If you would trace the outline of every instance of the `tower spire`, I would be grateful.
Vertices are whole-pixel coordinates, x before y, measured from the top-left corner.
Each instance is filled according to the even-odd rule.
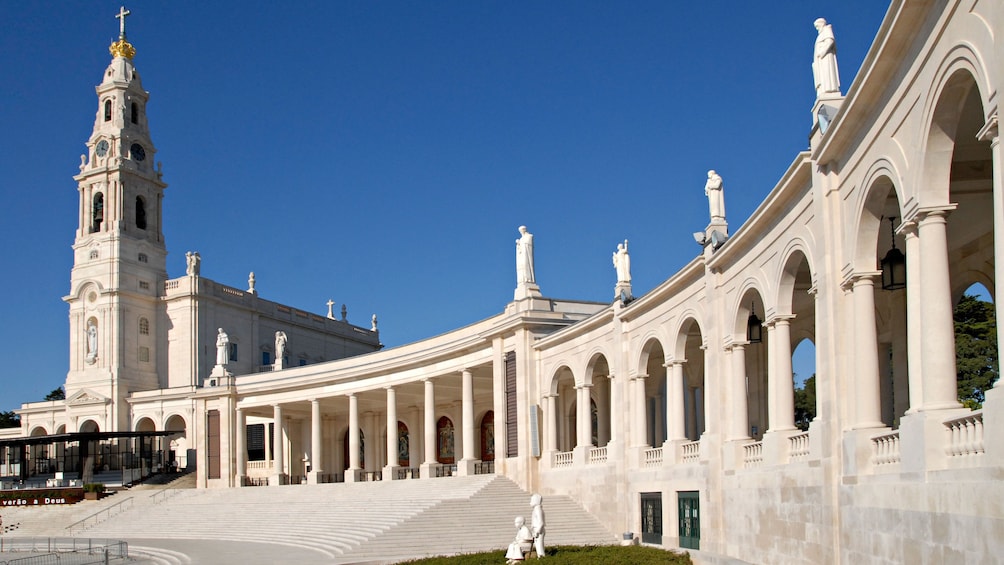
[[[132,13],[122,5],[118,14],[115,15],[115,18],[119,19],[120,32],[118,41],[112,43],[109,50],[113,57],[123,57],[130,60],[135,56],[136,50],[126,39],[126,30],[125,32],[126,17]]]

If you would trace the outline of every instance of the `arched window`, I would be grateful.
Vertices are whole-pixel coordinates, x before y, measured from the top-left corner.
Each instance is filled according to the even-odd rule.
[[[140,318],[139,323],[139,333],[142,335],[150,335],[150,329],[149,320],[146,318]]]
[[[138,105],[134,101],[131,105],[131,122],[134,124],[138,123]]]
[[[136,225],[138,229],[146,230],[147,224],[145,207],[145,203],[142,197],[137,196],[136,201]]]
[[[104,199],[102,193],[98,192],[93,196],[92,211],[92,223],[90,231],[92,233],[100,231],[103,220]]]
[[[455,444],[454,427],[451,420],[447,417],[443,416],[437,421],[437,460],[439,463],[450,464],[455,463]]]
[[[104,121],[110,121],[111,119],[112,107],[112,103],[110,99],[104,101]]]

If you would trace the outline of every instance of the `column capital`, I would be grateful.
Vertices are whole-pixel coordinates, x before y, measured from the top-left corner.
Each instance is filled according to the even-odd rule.
[[[790,325],[791,320],[795,319],[797,315],[791,314],[776,314],[770,318],[764,323],[767,325]]]
[[[919,208],[916,215],[919,224],[922,225],[933,222],[944,222],[949,214],[959,206],[955,203],[950,203],[939,206],[932,206]]]
[[[902,221],[895,231],[897,234],[902,235],[906,238],[918,236],[918,222],[912,219]]]
[[[310,398],[309,401],[312,404],[319,404],[320,400],[321,399],[315,398]]]
[[[395,386],[393,385],[387,385],[383,387],[383,389],[388,391],[391,392],[395,391]]]
[[[688,361],[684,358],[685,359],[667,359],[662,367],[669,368],[675,365],[683,365]]]
[[[722,347],[724,350],[733,352],[738,351],[743,351],[748,344],[749,346],[749,341],[734,341]]]
[[[881,271],[855,271],[846,276],[844,280],[841,283],[841,288],[846,291],[850,290],[854,287],[863,285],[874,286],[875,281],[882,275]]]
[[[576,384],[574,388],[577,389],[588,389],[592,387],[594,385],[591,383],[582,383],[580,384]]]
[[[981,141],[990,141],[992,145],[999,143],[998,113],[994,112],[987,121],[977,133],[975,137]]]
[[[639,373],[630,378],[634,380],[642,380],[647,379],[649,375],[644,373]]]

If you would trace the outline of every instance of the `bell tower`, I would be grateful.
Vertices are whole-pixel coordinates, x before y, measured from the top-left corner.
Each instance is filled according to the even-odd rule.
[[[131,13],[123,8],[118,13],[120,37],[109,48],[112,59],[96,89],[97,109],[92,133],[86,143],[87,153],[81,156],[80,172],[76,177],[79,201],[79,220],[73,245],[74,257],[69,295],[64,298],[70,309],[70,359],[66,388],[69,423],[66,431],[77,431],[86,419],[94,420],[102,432],[130,429],[127,396],[133,392],[159,388],[159,358],[158,343],[165,343],[158,336],[166,333],[160,301],[166,276],[166,252],[162,224],[163,182],[159,163],[153,167],[156,150],[150,137],[146,111],[149,99],[133,61],[137,50],[126,40],[126,18]]]

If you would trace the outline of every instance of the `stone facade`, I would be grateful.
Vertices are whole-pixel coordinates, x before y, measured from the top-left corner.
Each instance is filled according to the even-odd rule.
[[[200,388],[210,366],[194,349],[238,316],[259,319],[230,335],[256,349],[275,328],[302,340],[274,305],[195,277],[163,281],[162,241],[142,236],[127,251],[98,247],[118,262],[145,248],[152,264],[131,267],[165,293],[129,296],[137,310],[167,308],[164,317],[201,313],[191,332],[166,341],[183,349],[156,354],[171,370],[123,374],[124,391],[94,390],[86,360],[87,289],[119,288],[75,266],[70,302],[74,342],[66,408],[43,402],[24,406],[25,427],[105,410],[112,425],[133,425],[146,413],[158,430],[173,406],[194,405],[188,425],[201,487],[370,480],[433,479],[447,474],[500,473],[535,492],[572,495],[612,531],[644,532],[647,540],[669,547],[699,544],[702,551],[755,563],[911,563],[994,562],[1004,551],[1004,493],[999,479],[1004,463],[1004,391],[998,386],[988,391],[982,410],[963,408],[957,400],[952,308],[961,293],[977,281],[999,296],[1004,247],[994,235],[1004,224],[1004,199],[997,117],[1004,58],[995,38],[1004,34],[1004,11],[990,1],[894,0],[855,81],[845,93],[822,92],[814,107],[809,149],[798,154],[752,217],[723,241],[706,237],[704,253],[645,295],[608,304],[549,300],[540,287],[516,289],[515,300],[496,316],[427,340],[379,352],[337,359],[328,348],[312,353],[328,361],[261,373],[238,363],[233,381]],[[795,427],[791,349],[805,338],[816,345],[816,416],[805,431]],[[880,262],[893,245],[906,253],[906,288],[884,291]],[[143,178],[149,199],[158,201],[163,186],[153,170],[130,172]],[[652,499],[661,500],[661,533],[648,528]],[[701,527],[683,540],[677,527],[688,521]],[[93,184],[86,168],[79,178],[83,195]],[[108,307],[109,323],[131,324]],[[78,232],[79,262],[88,236]],[[297,328],[323,323],[308,316]]]

